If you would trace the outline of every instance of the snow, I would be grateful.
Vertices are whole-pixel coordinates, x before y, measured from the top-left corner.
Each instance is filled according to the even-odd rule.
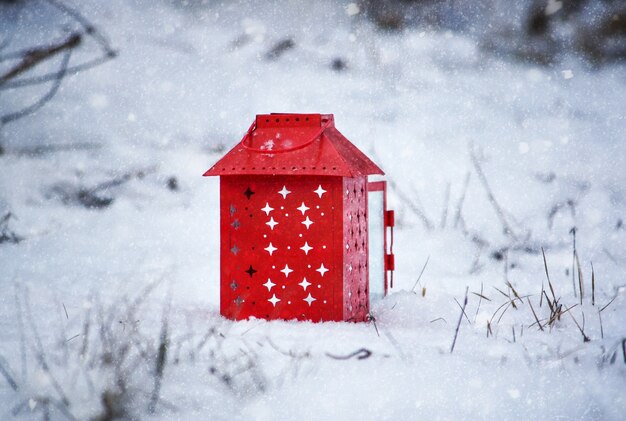
[[[550,68],[511,61],[484,51],[474,39],[457,33],[407,29],[398,33],[378,32],[363,16],[357,3],[271,1],[261,5],[242,2],[89,1],[75,3],[108,36],[120,55],[108,63],[67,79],[54,99],[34,115],[1,127],[0,217],[10,209],[9,228],[24,240],[0,245],[0,367],[8,367],[20,388],[15,392],[0,372],[0,419],[11,419],[18,404],[28,402],[17,419],[41,418],[41,395],[60,400],[55,380],[69,398],[71,414],[84,420],[103,414],[102,392],[114,390],[119,375],[128,381],[126,409],[138,418],[227,419],[622,419],[626,409],[626,366],[620,346],[626,335],[626,219],[625,69],[620,63],[593,69],[572,55]],[[219,318],[218,180],[200,176],[242,137],[257,112],[333,112],[338,129],[388,173],[390,207],[396,210],[396,270],[393,291],[371,309],[376,322],[362,324],[251,320],[235,323]],[[155,414],[146,412],[154,381],[153,366],[123,359],[116,372],[101,360],[132,339],[156,355],[164,310],[169,308],[170,346]],[[506,280],[523,296],[528,295],[540,320],[549,316],[545,297],[540,308],[541,285],[547,289],[542,247],[556,294],[571,311],[552,327],[539,332],[526,297],[516,308],[497,309],[509,300],[494,288],[510,294]],[[60,28],[65,20],[44,6],[25,5],[14,49],[46,38],[46,28]],[[0,115],[27,105],[40,90],[0,91]],[[586,294],[581,305],[572,288],[572,234],[573,226]],[[96,199],[113,202],[88,210],[79,192],[119,178],[124,181],[99,189]],[[512,231],[506,234],[478,172],[483,174]],[[289,38],[296,44],[272,60],[265,57],[273,46]],[[451,344],[467,286],[470,292],[453,354]],[[81,358],[86,314],[92,319],[88,352]],[[39,335],[54,380],[37,361]],[[0,27],[8,28],[13,15],[0,5]],[[345,59],[347,69],[334,72],[330,65],[335,57]],[[595,274],[595,306],[591,302],[591,263]],[[110,339],[98,336],[97,325],[109,326]],[[590,341],[584,343],[574,319],[582,326]],[[58,408],[50,408],[54,420],[64,417]],[[550,2],[551,13],[557,13],[561,2]],[[413,293],[414,285],[427,259],[428,264]],[[462,200],[462,221],[455,213]],[[67,151],[49,148],[73,144]],[[144,361],[135,347],[134,361]],[[173,176],[178,189],[167,188]],[[597,310],[614,300],[600,315]]]

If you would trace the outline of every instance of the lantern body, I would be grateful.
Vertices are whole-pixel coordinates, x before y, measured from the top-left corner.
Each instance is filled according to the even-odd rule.
[[[220,175],[220,310],[224,317],[237,320],[252,317],[267,319],[292,319],[318,321],[364,321],[369,314],[368,283],[368,228],[367,173],[383,173],[338,132],[326,131],[335,128],[332,116],[290,114],[286,115],[261,115],[241,142],[204,175]],[[271,144],[271,150],[262,149]]]

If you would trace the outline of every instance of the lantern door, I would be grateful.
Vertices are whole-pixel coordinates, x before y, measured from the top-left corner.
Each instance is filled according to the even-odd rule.
[[[383,297],[387,294],[389,288],[393,287],[393,272],[394,268],[393,239],[394,214],[392,210],[387,210],[386,205],[386,181],[368,182],[368,242],[369,248],[368,252],[369,268],[369,288],[370,305]]]

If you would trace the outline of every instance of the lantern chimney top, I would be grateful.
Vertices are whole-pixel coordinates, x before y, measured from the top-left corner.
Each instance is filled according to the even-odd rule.
[[[255,129],[272,128],[287,128],[304,127],[319,128],[330,121],[330,124],[334,123],[334,118],[332,114],[328,115],[316,114],[305,114],[283,113],[273,113],[269,114],[261,114],[256,116]]]

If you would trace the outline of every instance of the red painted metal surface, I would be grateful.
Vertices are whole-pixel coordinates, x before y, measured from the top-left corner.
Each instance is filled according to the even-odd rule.
[[[203,175],[220,175],[220,309],[223,316],[236,320],[252,317],[268,319],[293,319],[319,321],[366,321],[369,311],[368,287],[367,174],[383,174],[379,168],[335,129],[333,115],[307,114],[270,114],[259,115],[240,143]]]
[[[271,319],[294,319],[319,321],[342,320],[342,233],[343,229],[341,193],[342,189],[341,177],[264,176],[234,176],[222,178],[221,184],[221,314],[234,319],[253,317]]]
[[[203,175],[208,176],[241,175],[249,174],[286,175],[309,175],[354,177],[372,174],[384,174],[382,170],[343,136],[334,126],[334,119],[333,115],[308,114],[270,114],[259,115],[241,141],[219,161]]]

